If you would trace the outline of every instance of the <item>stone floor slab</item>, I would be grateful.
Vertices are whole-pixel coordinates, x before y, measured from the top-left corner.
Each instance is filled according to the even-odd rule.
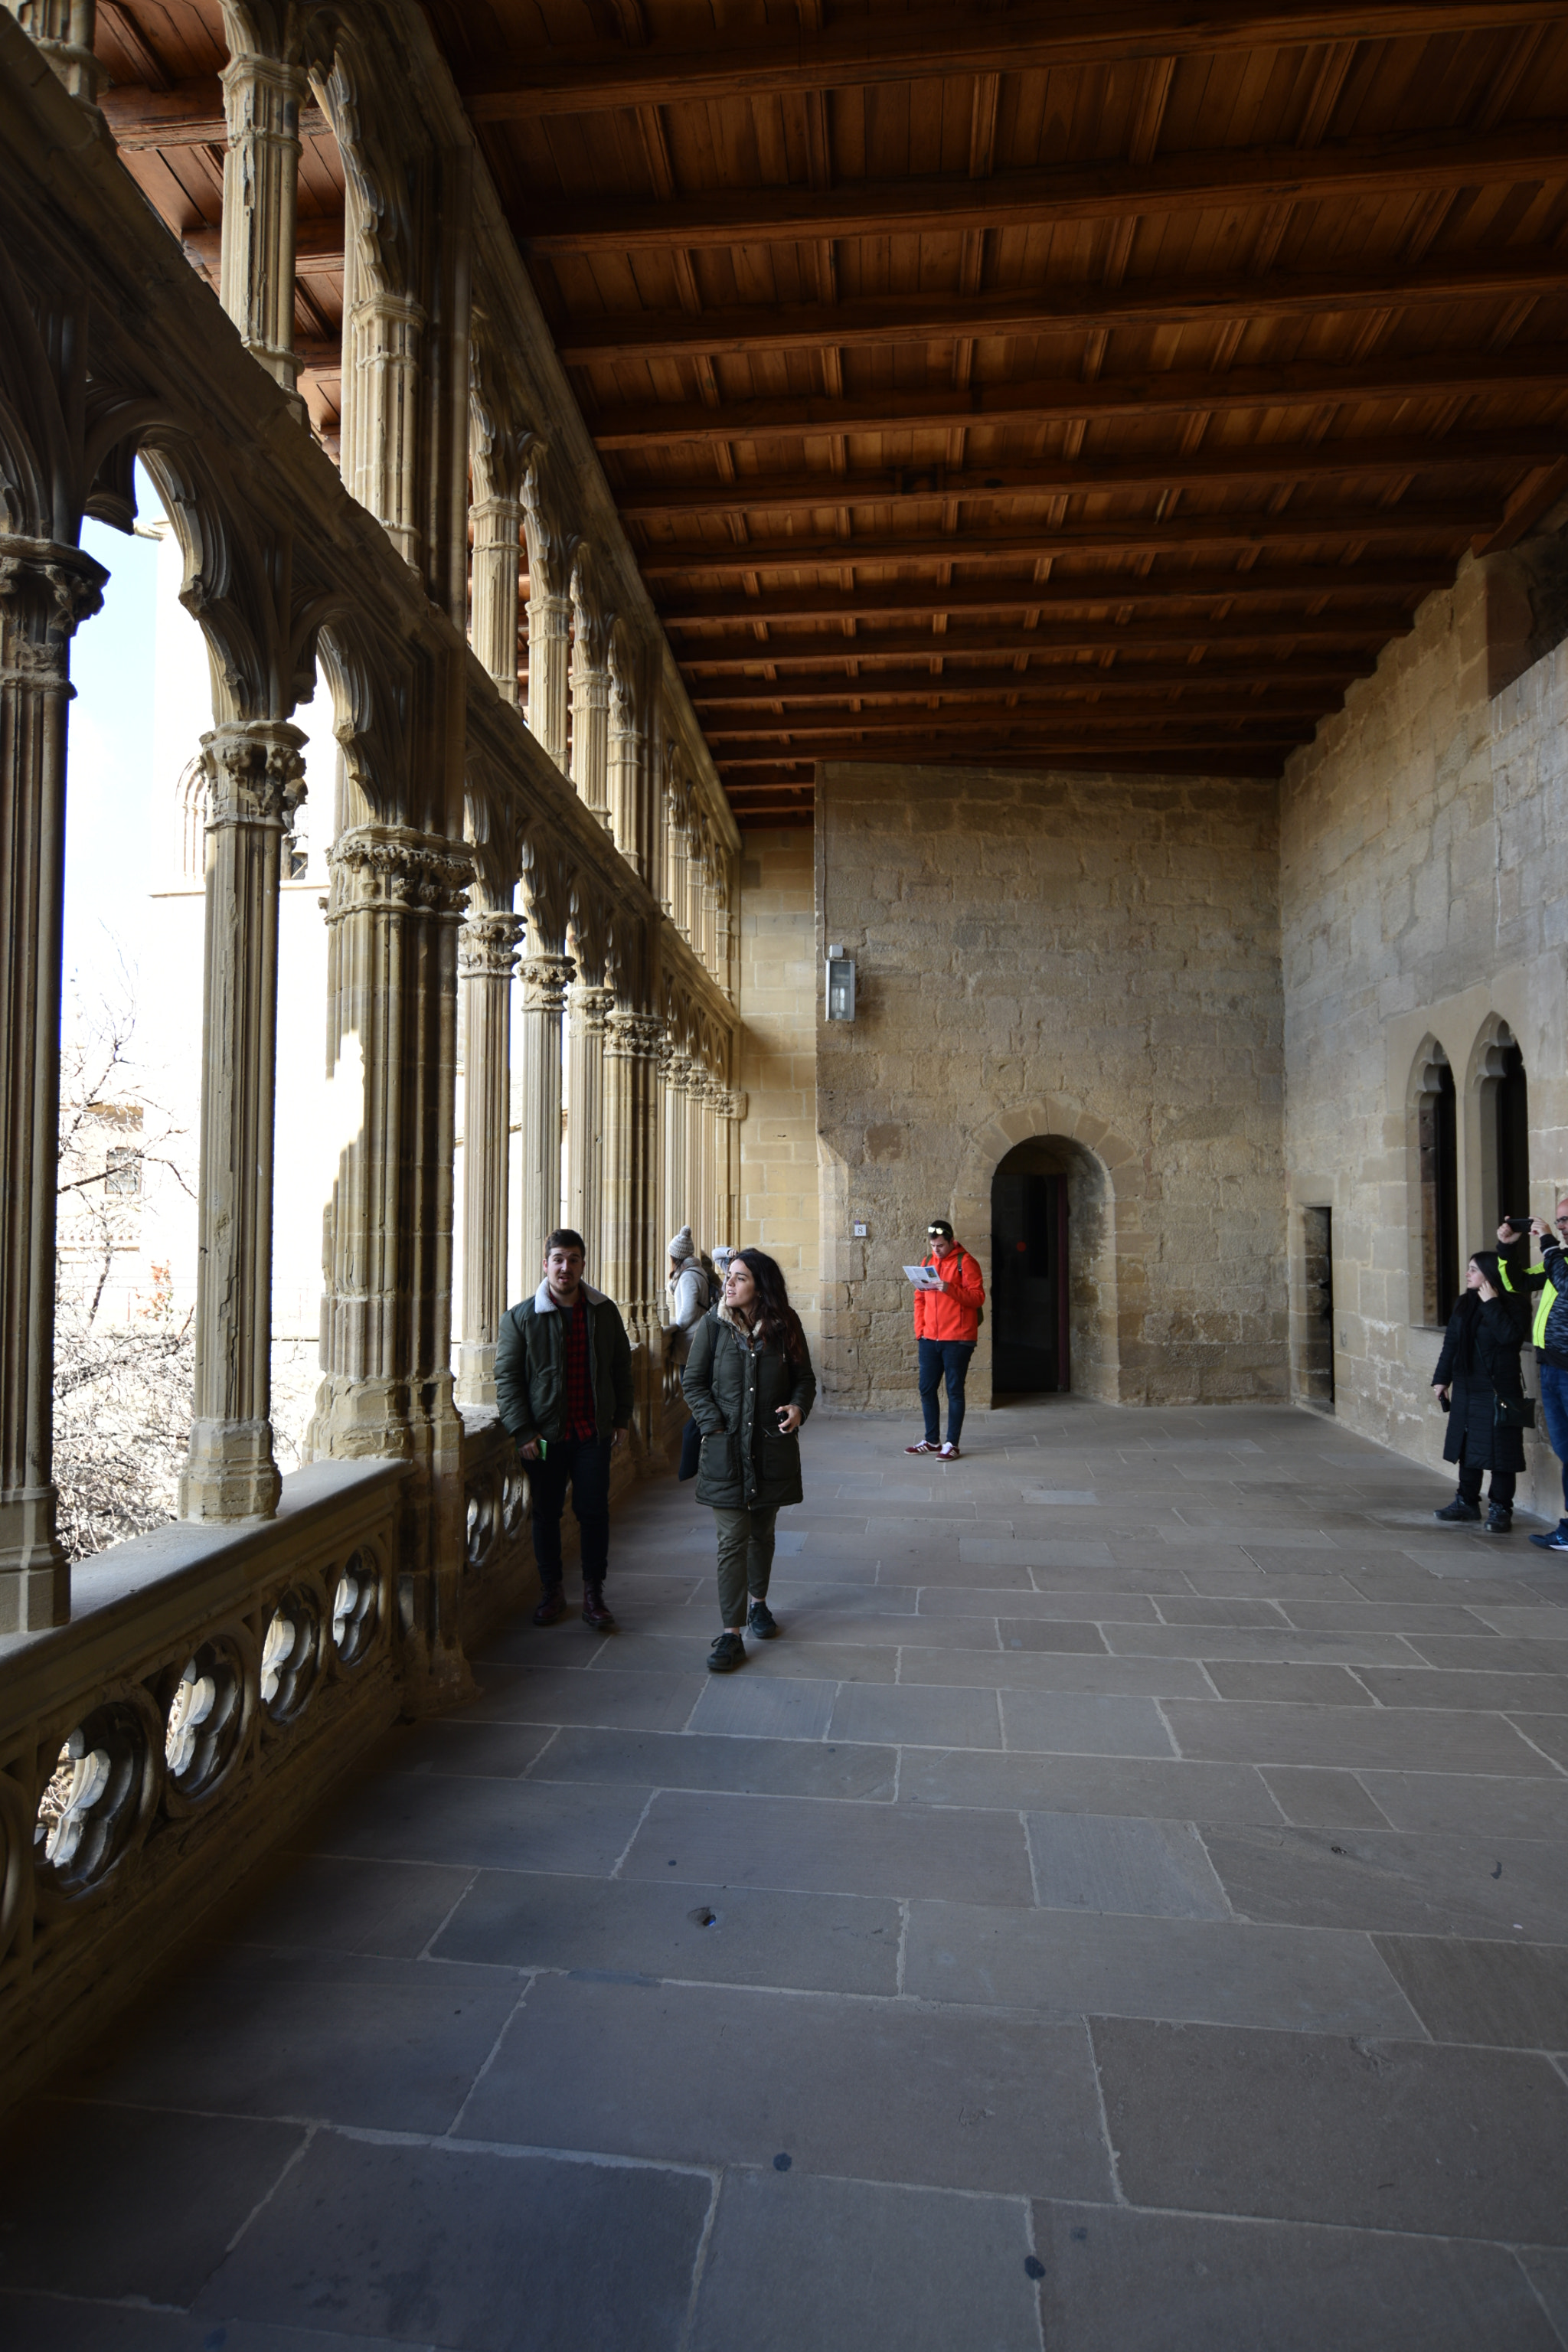
[[[335,1955],[238,1950],[223,1955],[202,1951],[197,1967],[137,2011],[87,2054],[70,2080],[76,2095],[118,2107],[191,2109],[207,2114],[328,2122],[374,2129],[437,2133],[448,2130],[520,1995],[512,1971]]]
[[[219,2346],[222,2352],[439,2352],[439,2347],[382,2336],[343,2334],[334,2329],[282,2327],[229,2317],[216,2326],[210,2317],[196,2318],[182,2312],[147,2311],[55,2295],[9,2295],[0,2289],[0,2338],[8,2352],[213,2352]]]
[[[998,1756],[917,1750],[906,1753],[901,1760],[899,1794],[902,1804],[1083,1811],[1168,1819],[1276,1822],[1281,1816],[1262,1776],[1251,1768],[1141,1759],[1026,1754]]]
[[[864,2352],[884,2347],[917,2352],[1040,2352],[1037,2295],[1025,2265],[1031,2256],[1026,2208],[1013,2200],[817,2179],[804,2172],[769,2168],[726,2173],[697,2307],[689,2352]]]
[[[655,1798],[631,1847],[622,1875],[660,1879],[668,1869],[683,1881],[893,1895],[926,1895],[1027,1906],[1033,1896],[1022,1822],[986,1811],[816,1803],[796,1800],[661,1793]]]
[[[1513,1777],[1490,1778],[1459,1773],[1370,1771],[1358,1775],[1384,1815],[1397,1829],[1484,1838],[1506,1836],[1568,1842],[1568,1779],[1528,1780]]]
[[[1152,1698],[1095,1696],[1070,1692],[1004,1690],[1000,1695],[1005,1747],[1009,1749],[1064,1754],[1168,1758],[1173,1754],[1173,1743]]]
[[[626,1782],[639,1786],[752,1794],[888,1801],[896,1793],[897,1755],[893,1748],[796,1739],[605,1731],[572,1727],[559,1733],[535,1769],[534,1779],[565,1782]]]
[[[521,1778],[552,1738],[553,1727],[548,1724],[469,1721],[460,1718],[430,1720],[395,1736],[373,1761],[385,1769],[471,1778]]]
[[[1039,2184],[1097,2179],[1111,2192],[1094,2078],[1082,2026],[928,2014],[911,2005],[722,1987],[593,1981],[552,1976],[536,1979],[463,2115],[461,2135],[488,2141],[513,2138],[523,2125],[539,2142],[705,2165],[767,2165],[782,2150],[805,2172],[1012,2195],[1050,2193]]]
[[[1301,1826],[1361,1826],[1383,1829],[1390,1824],[1355,1774],[1331,1767],[1279,1767],[1269,1769],[1262,1775],[1287,1820]]]
[[[904,1685],[849,1685],[840,1689],[827,1734],[835,1741],[862,1741],[946,1748],[1001,1749],[1003,1740],[995,1691],[963,1687],[923,1687]]]
[[[237,1942],[258,1946],[304,1948],[415,1958],[423,1951],[472,1880],[473,1870],[467,1866],[328,1857],[289,1852],[245,1882],[237,1898],[224,1909],[222,1926]]]
[[[524,1969],[546,1969],[888,1996],[896,1992],[901,1923],[899,1905],[890,1900],[847,1895],[786,1894],[733,1886],[594,1880],[501,1872],[479,1874],[437,1943],[435,1958]]]
[[[1369,1691],[1347,1667],[1335,1664],[1276,1664],[1240,1663],[1210,1658],[1205,1661],[1209,1678],[1221,1699],[1339,1706],[1374,1704]]]
[[[1070,1813],[1032,1813],[1026,1820],[1038,1904],[1045,1907],[1173,1917],[1227,1918],[1230,1908],[1193,1823]]]
[[[910,1653],[900,1663],[900,1679],[904,1684],[955,1685],[1089,1696],[1155,1698],[1207,1696],[1211,1687],[1198,1662],[1187,1659],[1166,1660],[1085,1655],[1080,1654],[1005,1651],[995,1654],[967,1650],[941,1653]]]
[[[1183,1626],[1108,1627],[1108,1643],[1116,1654],[1262,1664],[1414,1666],[1421,1662],[1403,1636],[1391,1633],[1302,1633],[1288,1627]]]
[[[300,2126],[270,2121],[113,2107],[50,2097],[27,2103],[7,2119],[0,2144],[0,2209],[5,2220],[5,2284],[11,2290],[49,2289],[108,2300],[135,2298],[164,2305],[189,2305],[248,2216],[275,2189],[306,2143]]]
[[[905,1990],[931,2000],[1028,2009],[1048,2018],[1113,2015],[1266,2028],[1283,2033],[1420,2034],[1415,2017],[1367,1937],[1327,1931],[1317,1934],[1227,1921],[1120,1916],[1065,1910],[1037,1910],[1019,1920],[984,1906],[916,1903],[911,1907],[905,1958]]]
[[[1563,2150],[1568,2145],[1568,2086],[1545,2060],[1531,2055],[1333,2034],[1280,2033],[1105,2018],[1091,2028],[1122,2191],[1136,2205],[1558,2246],[1568,2241]]]
[[[647,1795],[647,1790],[569,1787],[534,1782],[465,1781],[398,1774],[364,1788],[314,1824],[310,1843],[314,1852],[383,1859],[608,1874],[637,1826]]]
[[[590,1673],[585,1666],[547,1670],[480,1664],[476,1673],[480,1694],[468,1714],[471,1721],[553,1725],[573,1723],[675,1731],[682,1728],[707,1685],[697,1658],[689,1673],[622,1671]]]
[[[1307,1927],[1339,1927],[1451,1937],[1521,1933],[1538,1940],[1568,1938],[1568,1880],[1563,1848],[1542,1842],[1451,1838],[1340,1825],[1331,1828],[1207,1828],[1205,1834],[1210,1856],[1234,1909],[1247,1916]]]
[[[1547,2051],[1568,2052],[1568,1943],[1555,1946],[1394,1936],[1376,1938],[1379,1951],[1434,2040]]]
[[[210,2326],[233,2315],[281,2326],[336,2324],[348,2335],[437,2343],[455,2352],[677,2352],[713,2189],[708,2178],[675,2168],[567,2161],[535,2154],[506,2155],[434,2144],[374,2144],[321,2133],[208,2284],[198,2308]]]
[[[1250,1761],[1259,1764],[1310,1764],[1530,1777],[1549,1776],[1553,1768],[1501,1718],[1454,1711],[1408,1712],[1360,1707],[1308,1707],[1239,1704],[1199,1706],[1171,1700],[1163,1710],[1181,1754],[1198,1759]]]
[[[802,1677],[755,1679],[743,1689],[737,1675],[711,1678],[691,1716],[689,1727],[693,1733],[817,1741],[826,1733],[839,1684]]]
[[[1080,2205],[1047,2205],[1035,2210],[1035,2242],[1045,2271],[1040,2291],[1046,2345],[1054,2352],[1553,2352],[1556,2341],[1520,2263],[1506,2248],[1370,2231],[1142,2212]]]

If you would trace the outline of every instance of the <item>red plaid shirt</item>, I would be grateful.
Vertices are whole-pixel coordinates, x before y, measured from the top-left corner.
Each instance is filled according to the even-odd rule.
[[[565,1325],[563,1435],[571,1439],[593,1439],[597,1435],[596,1414],[590,1367],[586,1302],[581,1299],[575,1310],[562,1310]]]

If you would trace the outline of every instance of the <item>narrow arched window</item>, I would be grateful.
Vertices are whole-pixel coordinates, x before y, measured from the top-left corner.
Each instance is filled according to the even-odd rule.
[[[1435,1046],[1425,1069],[1415,1108],[1421,1220],[1423,1318],[1427,1324],[1445,1325],[1457,1301],[1458,1284],[1457,1101],[1453,1074],[1446,1056]]]

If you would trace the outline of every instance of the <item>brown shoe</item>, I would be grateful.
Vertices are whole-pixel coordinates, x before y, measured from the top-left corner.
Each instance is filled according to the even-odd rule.
[[[604,1601],[602,1586],[585,1586],[582,1613],[584,1622],[597,1633],[607,1633],[617,1630],[616,1622]]]
[[[545,1588],[532,1615],[532,1622],[537,1626],[543,1627],[557,1623],[566,1616],[567,1611],[560,1583]]]

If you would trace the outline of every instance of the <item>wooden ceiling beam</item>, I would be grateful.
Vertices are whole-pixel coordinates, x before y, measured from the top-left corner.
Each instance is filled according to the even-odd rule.
[[[1549,249],[1461,257],[1405,268],[1184,280],[1168,278],[1113,287],[1079,284],[964,297],[944,292],[828,304],[730,306],[700,313],[633,311],[573,319],[555,337],[562,360],[576,365],[658,358],[742,356],[761,352],[1103,331],[1155,324],[1174,325],[1235,319],[1266,320],[1344,313],[1418,304],[1561,293],[1568,284],[1568,253]]]
[[[1516,472],[1568,458],[1568,430],[1530,425],[1492,435],[1450,434],[1436,439],[1413,436],[1310,443],[1273,441],[1129,457],[1070,458],[1046,457],[1022,463],[950,470],[942,465],[837,475],[826,472],[753,473],[698,483],[648,482],[616,488],[615,494],[623,519],[644,520],[676,516],[754,514],[952,500],[993,503],[1022,497],[1168,489],[1178,477],[1184,488],[1267,484],[1271,490],[1288,484],[1359,475],[1395,477],[1434,470],[1486,468]]]
[[[1287,509],[1277,514],[1181,513],[1172,518],[1053,526],[1044,516],[1030,527],[963,534],[869,532],[847,538],[803,534],[794,538],[751,538],[740,544],[714,540],[653,543],[638,551],[639,569],[650,582],[692,574],[732,576],[781,571],[859,569],[869,565],[1036,559],[1261,548],[1325,540],[1373,541],[1426,538],[1455,542],[1455,552],[1477,530],[1495,530],[1501,519],[1502,500],[1497,495],[1438,506],[1412,503],[1380,508]]]
[[[223,147],[228,142],[222,84],[216,75],[182,81],[163,89],[149,85],[120,84],[102,92],[99,102],[117,146],[128,152],[211,144]],[[325,117],[314,101],[306,101],[299,110],[299,130],[303,137],[318,136],[330,129]]]
[[[1353,565],[1277,565],[1239,572],[1214,569],[1159,574],[1104,574],[1087,579],[878,582],[848,588],[779,586],[752,596],[697,590],[661,604],[658,614],[668,628],[715,621],[738,625],[781,619],[861,618],[973,610],[991,613],[1049,610],[1062,606],[1127,607],[1175,601],[1185,604],[1276,596],[1303,598],[1373,593],[1421,594],[1452,584],[1454,562],[1416,558],[1406,561],[1381,560]],[[1297,619],[1276,614],[1269,625],[1273,634],[1286,634]],[[1190,635],[1203,635],[1206,625],[1200,616],[1189,622]]]
[[[859,714],[890,726],[944,717],[950,726],[1054,722],[1074,715],[1115,717],[1120,722],[1149,725],[1169,719],[1264,719],[1320,714],[1336,699],[1335,688],[1269,689],[1262,680],[1251,688],[1194,685],[1153,689],[1126,691],[1114,671],[1098,687],[1088,679],[1073,692],[1031,693],[1005,688],[952,690],[943,678],[927,680],[928,692],[912,689],[883,694],[874,679],[844,681],[836,693],[799,698],[787,694],[773,703],[705,709],[704,733],[710,744],[748,736],[839,730],[859,724]],[[847,715],[848,705],[857,705],[858,716]]]
[[[756,637],[742,608],[726,618],[746,635],[689,638],[678,652],[679,665],[689,682],[699,674],[732,675],[764,662],[784,669],[849,659],[861,663],[934,656],[952,657],[980,653],[1039,656],[1108,652],[1120,656],[1155,653],[1187,656],[1196,641],[1205,648],[1258,647],[1272,664],[1281,645],[1332,646],[1336,662],[1346,648],[1362,648],[1363,675],[1375,665],[1373,650],[1411,627],[1410,613],[1385,607],[1373,611],[1336,610],[1310,614],[1236,614],[1205,617],[1196,632],[1189,615],[1123,621],[1112,617],[1054,618],[1029,628],[1026,624],[966,625],[937,635],[930,625],[886,629],[872,635],[788,634],[771,627],[764,642]]]
[[[1133,751],[1123,745],[1114,747],[1114,758],[1108,757],[1106,746],[1081,751],[1058,748],[1048,758],[1037,754],[993,749],[969,761],[942,751],[920,750],[898,759],[886,748],[873,744],[802,758],[795,766],[814,772],[819,761],[855,765],[904,764],[1035,773],[1061,771],[1121,774],[1173,774],[1261,779],[1279,777],[1287,754],[1258,750],[1192,750],[1168,746],[1157,754]],[[749,767],[723,783],[727,795],[744,791]],[[722,775],[727,763],[716,762]]]
[[[588,415],[589,429],[601,450],[656,449],[685,445],[787,440],[962,427],[972,430],[1028,423],[1220,414],[1247,409],[1302,409],[1541,390],[1559,394],[1568,381],[1568,344],[1554,342],[1492,351],[1471,347],[1335,365],[1313,362],[1235,368],[1224,373],[1170,371],[1085,381],[1077,374],[957,388],[931,385],[839,398],[818,395],[732,402],[713,408],[695,401],[662,404],[645,400]]]
[[[1221,660],[1155,662],[1103,667],[1095,662],[1075,661],[1020,671],[1010,667],[946,667],[940,673],[916,667],[871,669],[858,677],[747,678],[727,684],[689,679],[687,691],[698,710],[721,714],[766,709],[782,701],[791,707],[840,702],[847,698],[965,700],[1007,694],[1029,702],[1090,694],[1163,694],[1173,688],[1230,689],[1239,695],[1253,688],[1322,695],[1370,673],[1373,664],[1346,656],[1336,660],[1296,656],[1229,665]],[[758,655],[765,657],[770,648],[758,646]]]
[[[344,268],[345,225],[342,215],[300,217],[296,224],[296,276],[340,275]],[[198,226],[182,232],[182,244],[188,257],[214,277],[220,267],[222,235],[220,226]]]
[[[1311,731],[1324,712],[1321,700],[1300,709],[1247,713],[1204,711],[1186,718],[1179,709],[1165,712],[1089,709],[1059,713],[890,710],[832,714],[704,730],[715,758],[741,760],[770,744],[808,744],[818,738],[870,735],[959,735],[976,741],[999,736],[1033,741],[1083,740],[1102,730],[1117,736],[1129,732],[1156,740],[1297,740]]]
[[[1208,209],[1368,198],[1564,177],[1568,123],[1545,117],[1487,131],[1391,133],[1303,150],[1295,146],[1190,151],[1134,162],[1077,163],[980,179],[952,175],[843,183],[836,187],[727,188],[658,202],[640,196],[530,194],[527,212],[511,224],[520,242],[537,255],[607,254],[906,235],[938,235]]]
[[[606,43],[578,48],[539,48],[459,75],[459,89],[476,122],[521,122],[546,117],[990,73],[1005,74],[1228,51],[1452,34],[1563,20],[1563,0],[1330,0],[1312,5],[1257,5],[1254,0],[1111,0],[1093,11],[1063,12],[1058,0],[1020,0],[1005,14],[938,8],[866,18],[818,31],[753,26],[728,40],[717,32],[688,45],[665,38],[637,47]]]
[[[1263,763],[1279,761],[1300,743],[1310,740],[1314,729],[1242,738],[1219,730],[1175,733],[1153,730],[1142,736],[1123,735],[1117,730],[1084,730],[1050,736],[1016,730],[1012,737],[999,733],[994,743],[975,736],[966,738],[974,760],[982,762],[1001,752],[1042,762],[1062,753],[1088,753],[1106,768],[1114,768],[1123,754],[1244,754]],[[805,756],[816,761],[848,757],[918,761],[941,740],[940,731],[913,727],[900,734],[825,736],[813,740]],[[722,774],[773,764],[779,754],[772,750],[741,754],[727,752],[715,761]]]

